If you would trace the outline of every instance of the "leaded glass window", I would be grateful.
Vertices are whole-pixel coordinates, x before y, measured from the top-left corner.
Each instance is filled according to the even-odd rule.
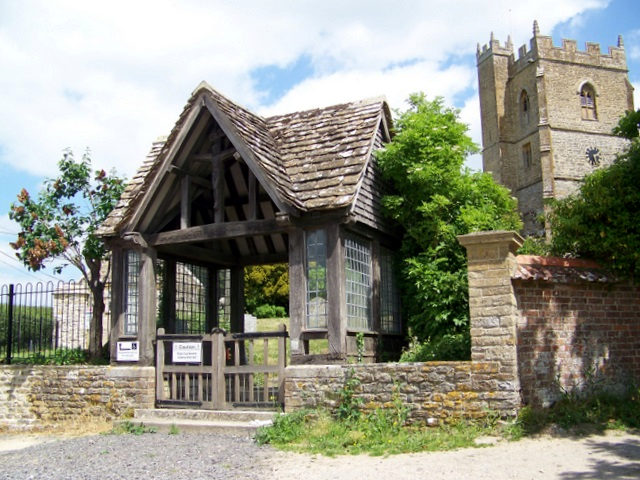
[[[208,286],[208,269],[205,267],[177,262],[176,267],[176,333],[198,334],[206,332],[206,314]]]
[[[131,250],[126,252],[125,263],[125,267],[126,277],[125,286],[124,331],[124,335],[137,335],[138,331],[139,297],[139,286],[141,263],[141,257],[139,252]]]
[[[326,237],[325,232],[322,228],[318,230],[310,231],[306,233],[306,278],[307,282],[306,303],[306,327],[311,329],[316,328],[327,328],[327,300],[326,277],[326,262],[327,258]]]
[[[348,236],[345,240],[345,261],[346,295],[347,323],[348,328],[360,330],[372,330],[371,305],[372,287],[371,264],[371,248],[369,243]]]
[[[400,299],[394,272],[393,259],[393,255],[391,251],[385,249],[381,249],[380,264],[380,297],[381,331],[384,333],[401,333]]]

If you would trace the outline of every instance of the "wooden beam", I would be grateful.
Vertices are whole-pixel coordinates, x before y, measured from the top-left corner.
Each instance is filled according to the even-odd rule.
[[[199,153],[201,154],[196,154],[191,157],[192,161],[197,162],[209,162],[213,159],[214,155],[213,153]],[[218,155],[224,160],[233,156],[236,151],[235,147],[230,147],[220,151]]]
[[[207,263],[226,267],[238,265],[239,263],[235,257],[231,255],[210,250],[205,248],[188,245],[167,245],[159,248],[158,251],[161,254],[170,255],[179,259],[185,259],[192,260],[203,263]]]
[[[220,147],[217,143],[213,148],[214,155],[212,159],[212,174],[213,196],[214,223],[224,223],[224,165],[222,159],[216,154]]]
[[[211,190],[212,186],[211,181],[193,174],[183,168],[177,167],[176,165],[172,165],[167,169],[168,173],[174,174],[182,178],[189,176],[191,182],[206,189]]]
[[[248,169],[248,186],[249,216],[249,220],[255,220],[258,218],[257,187],[257,182],[256,178],[251,169]]]
[[[244,266],[261,265],[280,263],[285,263],[289,261],[289,256],[287,252],[281,252],[283,253],[265,254],[261,255],[238,257],[239,264]]]
[[[181,181],[181,206],[180,225],[181,229],[185,229],[191,227],[191,178],[189,175],[185,175]]]
[[[214,240],[231,239],[261,235],[269,235],[277,233],[285,233],[289,231],[291,225],[288,217],[275,219],[238,222],[217,223],[200,226],[191,227],[179,230],[164,232],[148,236],[148,244],[154,246],[195,243]]]

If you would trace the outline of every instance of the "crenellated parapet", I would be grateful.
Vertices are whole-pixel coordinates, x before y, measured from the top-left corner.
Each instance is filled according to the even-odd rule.
[[[519,71],[534,61],[545,60],[580,64],[586,66],[593,66],[626,71],[627,67],[626,56],[622,36],[618,37],[617,46],[609,46],[607,53],[602,53],[599,43],[586,42],[585,50],[579,50],[575,40],[563,39],[560,47],[554,46],[552,37],[540,35],[537,22],[534,22],[533,36],[528,46],[525,44],[518,48],[517,57],[514,53],[512,42],[510,36],[504,45],[491,34],[490,42],[482,47],[478,43],[477,54],[477,63],[479,64],[487,58],[493,55],[509,56],[509,68],[511,73]]]

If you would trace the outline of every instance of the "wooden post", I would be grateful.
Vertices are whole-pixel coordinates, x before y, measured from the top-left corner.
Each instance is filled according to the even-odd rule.
[[[191,179],[190,175],[185,175],[181,181],[181,204],[180,227],[182,229],[189,228],[191,225]]]
[[[156,272],[156,250],[150,247],[141,252],[142,267],[141,267],[139,287],[140,291],[139,303],[138,336],[140,347],[140,354],[139,365],[144,366],[152,366],[154,362],[154,348],[153,343],[156,331],[157,301]]]
[[[286,336],[282,336],[278,338],[278,401],[280,405],[284,405],[285,382],[286,356]],[[279,328],[279,332],[286,332],[286,324],[281,324]]]
[[[165,357],[164,341],[160,339],[157,343],[156,358],[156,400],[162,400],[165,398],[164,393],[164,373],[163,373],[165,362],[164,363]],[[157,332],[158,336],[165,335],[165,328],[159,328]]]
[[[225,382],[224,371],[226,363],[226,353],[224,339],[224,334],[222,330],[216,329],[211,335],[211,339],[212,349],[211,353],[212,357],[212,397],[213,407],[219,409],[223,408],[225,404]]]
[[[248,189],[249,211],[249,216],[248,220],[254,220],[258,219],[258,200],[257,202],[258,191],[256,178],[250,168],[248,174]]]
[[[244,332],[244,268],[241,266],[236,266],[231,268],[231,331],[235,333],[240,333]]]
[[[110,363],[115,365],[117,357],[117,342],[123,330],[124,320],[124,287],[125,283],[124,272],[124,253],[122,247],[112,247],[112,254],[111,303],[111,318],[110,341]]]
[[[330,355],[347,355],[346,342],[347,328],[346,311],[344,254],[342,246],[341,230],[339,224],[333,224],[326,227],[327,259],[327,265],[326,269],[327,281],[327,294],[328,300],[327,311],[329,351]]]
[[[212,148],[212,152],[213,156],[212,161],[212,173],[213,197],[214,223],[224,223],[224,165],[222,159],[219,154],[220,148],[219,142],[216,142]]]
[[[302,345],[300,339],[306,317],[306,302],[307,294],[306,290],[305,259],[305,240],[304,231],[297,228],[289,234],[289,283],[290,287],[289,298],[290,332],[292,355],[297,355],[305,353]]]

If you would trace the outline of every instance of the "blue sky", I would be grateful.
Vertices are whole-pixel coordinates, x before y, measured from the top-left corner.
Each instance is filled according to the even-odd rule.
[[[586,41],[600,43],[603,52],[615,45],[619,34],[623,35],[631,81],[636,89],[636,108],[640,107],[640,2],[636,0],[543,0],[524,2],[517,0],[400,0],[392,3],[362,0],[312,2],[299,0],[216,0],[152,1],[0,0],[0,265],[0,284],[52,279],[51,267],[36,275],[23,269],[7,243],[14,240],[18,227],[7,218],[8,207],[23,186],[35,195],[44,178],[56,175],[56,165],[66,147],[72,148],[78,158],[89,147],[96,168],[114,169],[131,178],[156,137],[168,134],[192,91],[203,79],[227,96],[261,114],[271,115],[385,94],[393,109],[403,109],[408,94],[422,90],[430,97],[443,96],[448,104],[458,107],[476,142],[480,141],[479,108],[475,59],[476,45],[488,43],[491,32],[503,43],[510,34],[516,49],[530,40],[534,19],[538,21],[542,35],[551,35],[559,47],[562,38],[575,39],[582,50]],[[467,163],[474,168],[480,168],[479,156]],[[70,269],[63,278],[79,278]]]

